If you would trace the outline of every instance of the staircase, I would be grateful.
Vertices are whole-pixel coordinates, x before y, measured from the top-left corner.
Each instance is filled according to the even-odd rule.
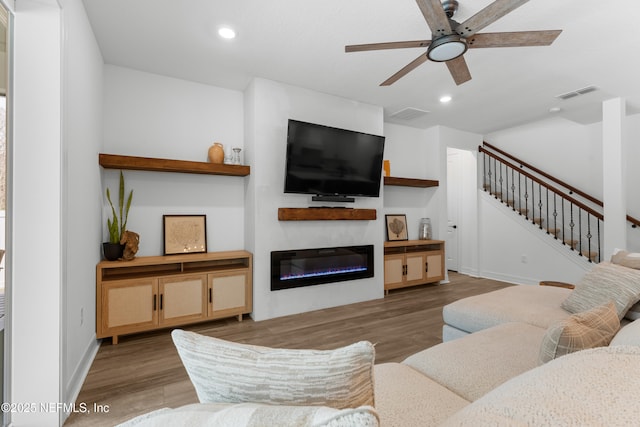
[[[602,261],[602,249],[604,218],[601,212],[602,202],[534,167],[485,142],[479,149],[482,159],[483,189],[524,219],[536,225],[540,231],[546,233],[549,237],[559,241],[571,251],[591,262],[598,263]],[[639,221],[627,215],[628,220],[634,228],[640,225]]]

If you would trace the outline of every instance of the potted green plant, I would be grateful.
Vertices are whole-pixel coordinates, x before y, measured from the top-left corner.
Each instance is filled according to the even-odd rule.
[[[109,234],[109,241],[103,243],[103,249],[104,255],[107,260],[117,260],[123,256],[124,246],[121,242],[121,238],[126,230],[128,215],[132,200],[133,194],[133,190],[130,191],[125,204],[125,185],[123,173],[120,171],[119,189],[118,198],[118,212],[112,202],[109,188],[106,189],[106,196],[112,211],[112,217],[107,219],[107,227]]]

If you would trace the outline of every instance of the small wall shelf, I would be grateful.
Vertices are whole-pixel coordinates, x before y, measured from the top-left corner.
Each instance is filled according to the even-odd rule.
[[[250,167],[243,165],[214,164],[212,163],[178,160],[107,154],[99,153],[99,164],[103,167],[109,169],[139,170],[146,171],[169,172],[201,174],[236,176],[246,176],[250,174]]]
[[[384,178],[384,185],[391,186],[419,187],[420,188],[436,187],[440,185],[438,180],[431,180],[411,178],[406,178],[386,176]]]
[[[336,208],[278,208],[278,221],[293,221],[316,220],[375,220],[377,217],[377,211],[373,209]]]

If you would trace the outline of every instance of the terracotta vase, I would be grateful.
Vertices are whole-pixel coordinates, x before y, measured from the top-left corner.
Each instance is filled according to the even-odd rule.
[[[208,153],[209,162],[217,164],[222,164],[224,160],[224,151],[222,143],[216,142],[209,148]]]

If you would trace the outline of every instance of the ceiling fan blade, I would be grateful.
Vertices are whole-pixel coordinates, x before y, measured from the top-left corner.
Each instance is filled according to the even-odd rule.
[[[455,31],[460,35],[467,38],[476,33],[497,20],[527,2],[529,0],[497,0],[492,3],[456,27]]]
[[[351,52],[368,51],[390,49],[410,48],[421,47],[428,47],[431,41],[432,40],[418,40],[414,41],[389,42],[381,43],[376,43],[356,45],[349,45],[345,46],[345,52]]]
[[[403,77],[411,71],[418,67],[420,65],[428,60],[426,53],[423,53],[418,57],[379,85],[381,86],[388,86],[394,83],[398,80]]]
[[[471,80],[471,75],[465,60],[463,56],[459,56],[459,57],[452,60],[445,62],[456,84],[460,85],[470,80]]]
[[[453,34],[453,29],[452,29],[447,16],[440,0],[416,0],[417,3],[434,37],[439,36]]]
[[[538,46],[547,46],[552,44],[563,30],[545,30],[543,31],[528,31],[514,32],[486,33],[476,34],[466,39],[469,48],[482,48],[505,47]]]

